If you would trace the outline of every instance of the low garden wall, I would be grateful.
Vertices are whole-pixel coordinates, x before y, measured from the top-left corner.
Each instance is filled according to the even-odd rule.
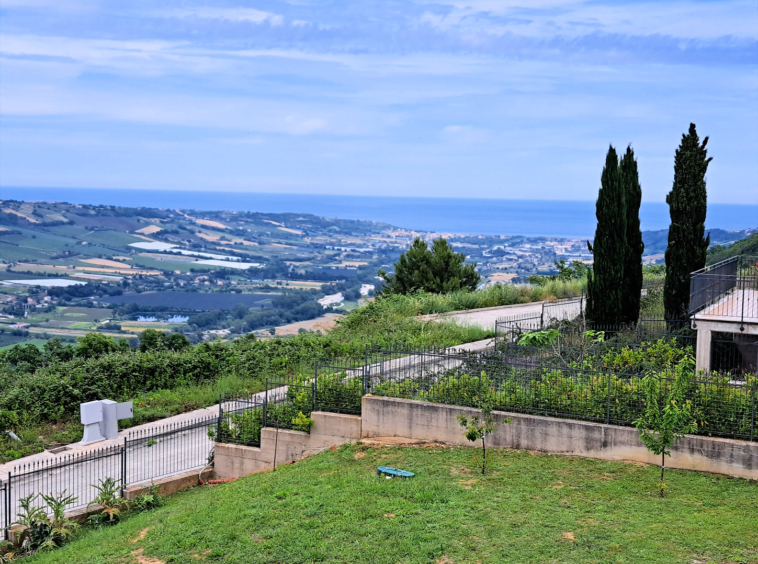
[[[511,448],[611,460],[624,460],[660,464],[660,457],[652,454],[644,447],[635,428],[571,420],[494,411],[491,415],[499,422],[510,418],[511,423],[498,426],[497,431],[487,438],[488,445],[495,448]],[[460,414],[474,414],[479,412],[471,408],[401,399],[371,396],[362,397],[362,438],[394,436],[459,445],[469,445],[456,418]],[[686,435],[672,451],[672,456],[666,458],[666,467],[702,471],[758,480],[758,443],[738,440]]]
[[[310,433],[266,427],[262,430],[260,447],[218,443],[215,448],[215,474],[220,479],[234,478],[272,469],[275,451],[277,465],[300,460],[334,446],[356,441],[362,438],[399,437],[416,440],[470,446],[456,417],[461,414],[474,414],[478,411],[471,408],[403,399],[367,395],[362,398],[362,416],[317,412],[311,413],[314,423]],[[486,438],[490,447],[520,449],[609,460],[621,460],[660,464],[660,459],[645,448],[634,428],[580,421],[495,411],[491,415],[500,422],[510,418],[510,423],[499,425],[496,432]],[[758,443],[738,440],[687,435],[672,449],[672,456],[666,458],[666,467],[707,472],[758,480]]]

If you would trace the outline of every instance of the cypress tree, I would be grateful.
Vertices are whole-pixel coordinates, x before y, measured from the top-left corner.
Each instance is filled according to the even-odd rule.
[[[588,246],[594,257],[593,268],[588,277],[587,317],[596,324],[615,324],[622,321],[623,306],[624,268],[626,254],[626,220],[625,201],[616,151],[610,145],[606,158],[606,162],[601,177],[601,185],[596,204],[597,227],[593,244]]]
[[[664,306],[666,319],[680,319],[686,316],[688,311],[690,284],[690,273],[705,266],[707,249],[710,243],[710,236],[705,237],[705,224],[707,205],[707,197],[705,175],[712,157],[708,159],[706,148],[708,137],[700,144],[695,124],[690,124],[689,133],[683,134],[681,143],[675,154],[674,181],[672,189],[666,198],[670,211],[671,222],[668,234],[668,245],[665,253],[666,273],[664,288]]]
[[[624,300],[622,322],[628,324],[636,324],[639,318],[641,292],[643,280],[642,259],[644,248],[640,226],[639,212],[641,201],[641,188],[638,176],[637,164],[632,147],[628,146],[625,154],[620,160],[620,173],[624,194],[626,210],[626,252],[624,268],[624,281],[622,299]]]

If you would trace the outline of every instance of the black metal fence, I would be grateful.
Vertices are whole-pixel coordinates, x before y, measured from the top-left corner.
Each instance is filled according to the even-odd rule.
[[[131,484],[144,482],[190,470],[201,468],[209,463],[214,443],[210,432],[218,426],[217,417],[205,417],[168,425],[130,432],[124,442],[124,471],[122,483]]]
[[[643,414],[645,406],[644,373],[569,367],[565,362],[548,359],[550,352],[514,346],[522,349],[518,355],[505,355],[499,352],[462,352],[392,349],[371,351],[371,358],[377,360],[361,372],[350,364],[323,366],[317,378],[329,377],[345,386],[378,396],[405,398],[447,404],[477,407],[483,400],[498,410],[630,426]],[[755,378],[741,381],[714,374],[698,374],[685,383],[685,395],[692,403],[700,434],[751,440],[756,438],[756,397],[758,382]],[[661,389],[670,389],[676,381],[673,369],[655,372]]]
[[[714,317],[726,321],[739,322],[743,327],[746,320],[755,322],[758,317],[758,258],[742,255],[730,258],[692,273],[690,279],[690,291],[689,314],[699,314],[696,318]]]
[[[171,474],[200,469],[209,463],[213,442],[208,432],[218,426],[218,417],[190,420],[129,433],[120,444],[95,449],[80,453],[62,454],[50,459],[23,462],[13,467],[4,480],[0,481],[0,527],[7,539],[7,530],[17,519],[21,509],[20,500],[34,495],[33,507],[46,508],[42,495],[58,498],[72,496],[65,509],[70,510],[86,507],[93,502],[99,491],[94,487],[109,478],[117,482],[123,495],[125,488],[129,485],[148,482]]]
[[[236,398],[230,399],[220,398],[219,407],[219,414],[215,431],[210,433],[216,442],[242,444],[250,446],[260,446],[260,432],[264,425],[263,420],[263,407],[266,400],[261,398],[259,393],[246,398]]]
[[[8,487],[6,482],[0,481],[0,530],[6,532],[11,523],[10,508],[10,502],[9,504],[7,495],[8,491]],[[7,538],[4,533],[4,538]]]

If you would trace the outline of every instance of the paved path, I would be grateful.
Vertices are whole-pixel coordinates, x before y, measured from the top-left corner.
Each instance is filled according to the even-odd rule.
[[[420,320],[447,321],[452,321],[465,326],[477,325],[487,330],[494,330],[495,322],[503,317],[522,316],[532,315],[537,316],[543,315],[546,322],[549,318],[570,319],[575,317],[580,313],[584,298],[573,298],[548,302],[538,302],[451,312],[442,314],[436,314],[421,316]]]

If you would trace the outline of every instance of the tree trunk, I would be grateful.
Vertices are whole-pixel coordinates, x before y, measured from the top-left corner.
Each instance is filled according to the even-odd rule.
[[[485,439],[486,438],[482,437],[483,461],[482,466],[482,474],[485,474],[486,464],[486,452]]]

